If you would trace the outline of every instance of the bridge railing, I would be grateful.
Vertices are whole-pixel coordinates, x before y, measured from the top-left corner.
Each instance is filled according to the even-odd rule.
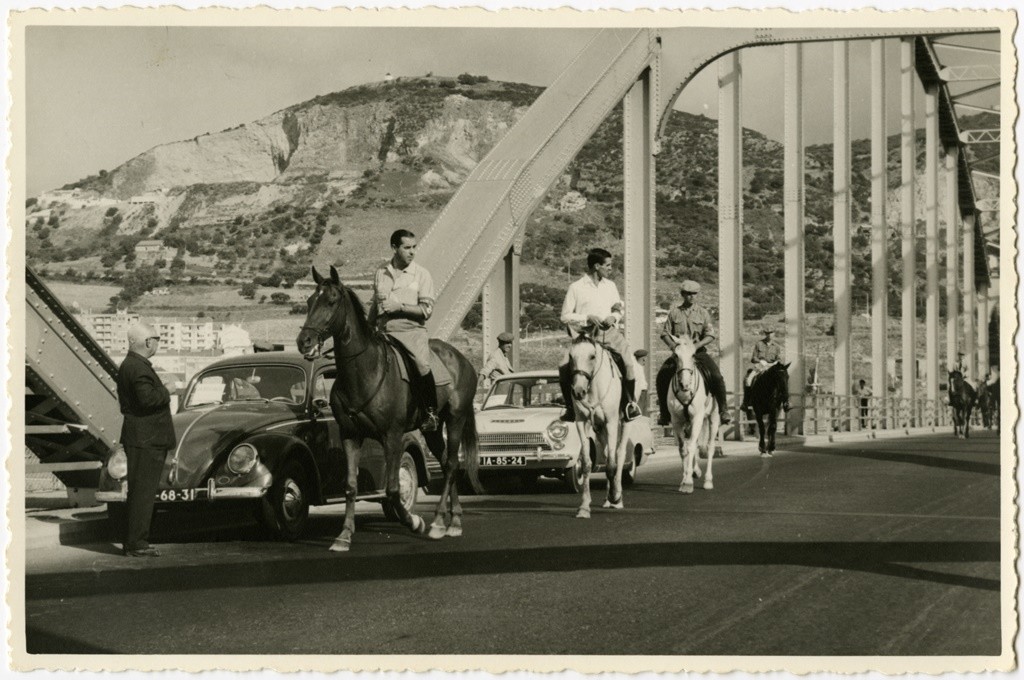
[[[903,429],[915,427],[931,427],[952,426],[951,414],[946,400],[910,399],[899,397],[862,397],[858,395],[841,395],[825,393],[816,393],[803,395],[791,394],[791,403],[798,410],[803,399],[803,415],[798,420],[802,425],[802,434],[828,434],[838,432],[848,432]],[[747,427],[756,427],[756,422],[745,413],[740,415],[741,436],[748,433]],[[778,422],[779,433],[799,434],[788,430],[786,417],[780,413]]]

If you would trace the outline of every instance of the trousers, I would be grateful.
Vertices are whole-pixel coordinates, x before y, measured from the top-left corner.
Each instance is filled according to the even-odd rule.
[[[164,468],[167,449],[125,446],[128,467],[127,480],[128,484],[127,497],[127,523],[124,541],[124,549],[135,550],[147,547],[156,494]]]

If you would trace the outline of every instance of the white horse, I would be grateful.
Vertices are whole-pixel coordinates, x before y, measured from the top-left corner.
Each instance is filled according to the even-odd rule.
[[[573,341],[569,351],[570,367],[572,371],[572,394],[575,413],[575,422],[581,444],[580,458],[583,476],[581,492],[581,502],[576,518],[589,518],[591,499],[589,483],[591,467],[589,444],[592,437],[606,462],[607,490],[604,508],[622,509],[622,473],[626,452],[620,424],[621,375],[609,351],[585,331]]]
[[[695,454],[698,449],[705,455],[707,461],[703,489],[713,489],[712,463],[714,456],[713,443],[717,445],[720,427],[720,416],[716,400],[710,392],[701,373],[697,368],[694,359],[695,349],[690,337],[673,338],[675,345],[673,351],[676,362],[676,369],[668,396],[668,404],[673,432],[677,442],[683,467],[683,476],[679,491],[688,494],[694,491],[693,476],[702,476]]]

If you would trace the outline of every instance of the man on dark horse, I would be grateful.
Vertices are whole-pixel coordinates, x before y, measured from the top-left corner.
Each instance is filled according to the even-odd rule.
[[[715,338],[715,332],[710,313],[701,305],[694,301],[701,287],[696,281],[686,280],[681,285],[682,304],[671,310],[662,328],[661,338],[669,347],[673,347],[672,336],[690,336],[696,349],[694,360],[710,377],[708,389],[715,397],[718,403],[721,424],[726,425],[731,422],[726,405],[726,385],[718,367],[706,348]],[[656,387],[658,395],[660,411],[658,425],[670,425],[671,420],[668,408],[667,392],[676,369],[675,357],[672,353],[661,367],[656,378]]]
[[[572,331],[578,333],[588,326],[599,329],[596,340],[617,357],[624,366],[624,390],[627,400],[624,416],[625,421],[635,420],[641,413],[634,396],[635,382],[635,372],[634,356],[618,326],[623,314],[623,304],[616,285],[609,277],[612,272],[612,254],[605,249],[595,248],[589,251],[587,259],[588,272],[569,286],[561,311],[561,321]],[[575,416],[571,388],[572,374],[567,350],[559,367],[560,386],[567,409],[560,419],[569,422],[575,421]]]
[[[368,317],[369,323],[388,334],[406,350],[413,360],[420,376],[410,376],[413,392],[426,413],[420,431],[435,432],[438,427],[436,386],[430,363],[431,352],[425,322],[431,317],[434,301],[434,289],[431,275],[425,268],[414,262],[417,240],[411,231],[400,229],[391,234],[390,243],[393,253],[390,260],[379,267],[375,273],[373,296]]]
[[[976,387],[973,380],[969,377],[969,367],[966,358],[966,354],[963,352],[958,352],[957,361],[950,370],[953,372],[959,372],[963,378],[964,382],[974,388]]]
[[[773,340],[774,329],[770,326],[765,326],[762,330],[762,339],[755,343],[751,358],[752,367],[748,370],[745,380],[745,388],[741,409],[745,411],[749,410],[749,389],[758,376],[766,370],[774,363],[781,363],[783,355],[781,346]],[[788,399],[782,404],[785,411],[790,411],[790,405]]]

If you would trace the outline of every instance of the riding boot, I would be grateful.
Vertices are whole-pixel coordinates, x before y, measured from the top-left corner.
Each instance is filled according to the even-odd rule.
[[[642,414],[637,403],[636,403],[634,394],[635,390],[635,379],[625,379],[624,385],[627,401],[624,411],[624,421],[627,422],[634,420]]]
[[[437,398],[435,381],[431,370],[424,375],[420,377],[420,400],[425,412],[423,421],[420,426],[421,432],[433,432],[437,430],[439,426],[439,420],[437,414]]]
[[[656,390],[658,399],[659,411],[658,425],[663,426],[667,426],[671,424],[671,419],[668,407],[668,393],[674,371],[674,362],[669,358],[660,369],[656,377]]]
[[[715,397],[718,403],[720,416],[720,425],[727,425],[731,423],[731,418],[728,411],[726,390],[724,380],[720,378],[716,380],[715,391]]]
[[[559,381],[565,405],[565,412],[560,416],[560,420],[567,422],[574,422],[575,418],[574,409],[571,386],[572,375],[569,363],[559,367]]]

